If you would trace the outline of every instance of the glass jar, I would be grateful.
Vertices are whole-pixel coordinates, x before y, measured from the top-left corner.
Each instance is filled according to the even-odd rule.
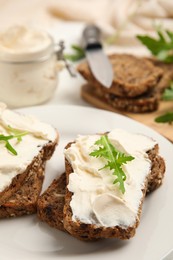
[[[58,66],[57,55],[55,45],[53,39],[46,32],[36,31],[23,27],[16,27],[11,29],[0,37],[0,101],[5,103],[12,108],[28,106],[40,104],[50,99],[54,93],[58,83],[58,73],[60,66]]]

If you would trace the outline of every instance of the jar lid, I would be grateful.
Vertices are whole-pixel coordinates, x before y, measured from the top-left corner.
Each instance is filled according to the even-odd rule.
[[[23,26],[16,26],[10,28],[4,32],[0,34],[0,61],[13,62],[24,62],[31,61],[43,58],[51,55],[53,51],[54,46],[52,37],[46,32],[41,30],[38,30],[34,28]]]

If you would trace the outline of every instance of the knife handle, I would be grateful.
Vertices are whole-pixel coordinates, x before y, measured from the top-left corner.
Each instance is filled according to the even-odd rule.
[[[83,43],[84,49],[89,49],[100,48],[102,47],[101,42],[101,32],[99,28],[97,26],[93,25],[89,25],[84,29],[83,34]]]

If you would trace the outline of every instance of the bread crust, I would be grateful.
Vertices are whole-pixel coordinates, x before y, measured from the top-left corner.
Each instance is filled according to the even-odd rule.
[[[52,155],[58,142],[59,137],[57,132],[57,136],[54,142],[50,141],[42,147],[37,156],[34,157],[30,165],[26,169],[23,173],[19,174],[15,177],[13,179],[10,185],[6,188],[0,193],[0,218],[8,217],[13,216],[20,216],[26,214],[31,214],[36,212],[36,205],[38,197],[41,191],[44,177],[44,171],[46,162]]]
[[[128,97],[133,98],[131,97],[136,97],[148,92],[154,89],[156,85],[159,81],[163,73],[162,69],[155,66],[148,60],[143,58],[139,58],[132,55],[126,54],[115,54],[107,56],[109,59],[113,67],[114,75],[112,86],[110,88],[106,88],[99,83],[94,77],[89,68],[88,64],[85,62],[80,64],[77,69],[82,76],[93,86],[97,88],[106,93],[110,93],[123,98]]]

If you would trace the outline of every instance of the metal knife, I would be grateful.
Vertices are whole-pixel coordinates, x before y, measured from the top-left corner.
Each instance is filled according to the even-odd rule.
[[[96,26],[92,25],[89,25],[84,29],[83,34],[83,44],[85,52],[86,57],[90,68],[93,74],[97,81],[98,81],[104,86],[108,88],[111,86],[113,79],[113,69],[111,64],[108,58],[104,52],[102,47],[101,40],[101,33],[100,29]]]

